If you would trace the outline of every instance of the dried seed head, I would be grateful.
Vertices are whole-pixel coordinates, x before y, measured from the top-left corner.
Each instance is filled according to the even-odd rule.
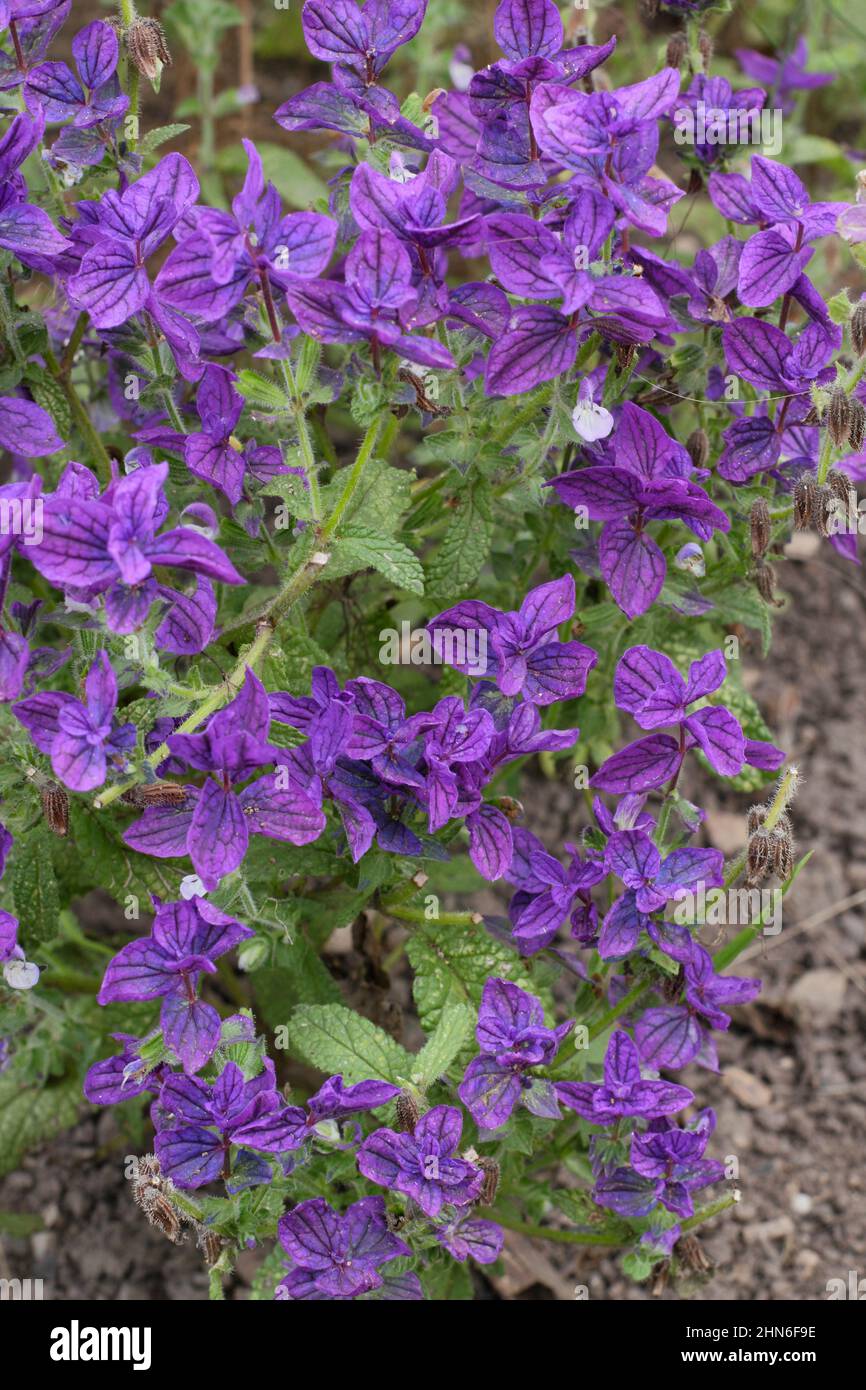
[[[789,835],[775,828],[770,837],[771,842],[772,870],[783,881],[788,879],[793,871],[794,859],[793,843]]]
[[[708,1274],[713,1268],[712,1263],[705,1253],[697,1237],[690,1234],[680,1238],[675,1247],[675,1253],[689,1272],[697,1274]]]
[[[849,430],[851,414],[849,397],[841,386],[837,386],[832,390],[826,421],[826,425],[833,441],[837,448],[841,448],[847,438]]]
[[[677,68],[681,65],[688,52],[688,39],[685,33],[681,32],[674,35],[668,43],[666,54],[666,66]]]
[[[854,307],[850,321],[850,328],[852,345],[858,357],[862,357],[866,351],[866,300],[861,300]]]
[[[636,350],[633,344],[614,342],[614,351],[617,368],[620,373],[629,369],[636,355]]]
[[[40,789],[40,798],[44,819],[53,833],[64,838],[68,834],[69,826],[69,798],[64,789],[58,784],[52,782]]]
[[[772,850],[769,834],[762,826],[750,837],[747,850],[746,879],[749,886],[755,886],[768,876],[771,868],[772,858]]]
[[[747,830],[749,836],[753,835],[763,823],[766,818],[768,807],[764,804],[752,806],[748,812]]]
[[[478,1204],[487,1207],[492,1206],[496,1197],[500,1180],[500,1164],[491,1157],[478,1157],[475,1164],[484,1173],[484,1180],[478,1198]]]
[[[408,1091],[404,1091],[396,1098],[396,1127],[398,1132],[413,1134],[419,1119],[419,1108],[415,1099]]]
[[[860,452],[866,439],[866,407],[856,398],[851,398],[851,417],[848,438],[848,445],[856,452]]]
[[[126,32],[125,40],[130,59],[137,70],[151,82],[158,81],[163,68],[171,65],[172,61],[164,31],[158,20],[150,18],[137,18]]]
[[[520,801],[508,796],[504,796],[496,799],[495,804],[503,813],[510,822],[517,822],[523,820],[525,814],[523,805]]]
[[[692,461],[696,468],[704,468],[708,462],[710,450],[710,442],[706,431],[702,429],[696,429],[689,436],[686,442],[686,448]]]
[[[201,1225],[197,1225],[197,1245],[202,1250],[205,1262],[209,1268],[215,1265],[219,1259],[223,1248],[223,1240],[217,1233]]]
[[[750,514],[751,547],[753,556],[760,557],[764,555],[769,547],[772,528],[768,505],[765,499],[759,498],[753,503]]]
[[[827,485],[834,498],[838,500],[844,510],[848,510],[853,489],[847,475],[835,469],[831,469],[827,476]]]
[[[146,1188],[139,1203],[151,1225],[162,1232],[172,1243],[180,1244],[184,1238],[181,1219],[169,1200],[163,1193],[154,1188]]]
[[[121,794],[121,801],[126,804],[138,807],[157,806],[172,806],[182,804],[186,799],[187,794],[184,787],[175,783],[158,781],[147,785],[131,787]]]
[[[839,513],[840,503],[838,496],[827,487],[818,488],[813,513],[813,519],[820,534],[825,537],[833,535],[837,529],[836,522]]]
[[[714,52],[714,46],[713,41],[710,35],[704,31],[699,34],[698,47],[702,60],[704,72],[707,72]]]
[[[754,567],[753,576],[756,587],[762,599],[769,605],[779,607],[779,603],[775,598],[775,573],[772,567],[766,563],[763,559],[759,559]]]
[[[820,423],[820,416],[816,406],[812,404],[803,418],[802,425],[816,425]]]
[[[794,506],[794,525],[796,530],[803,530],[808,528],[816,517],[817,513],[818,486],[812,478],[801,478],[795,488],[793,496]]]

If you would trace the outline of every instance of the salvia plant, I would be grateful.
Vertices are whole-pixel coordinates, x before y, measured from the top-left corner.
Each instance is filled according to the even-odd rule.
[[[394,94],[427,0],[306,0],[300,17],[310,55],[331,70],[280,105],[266,149],[249,140],[221,164],[214,122],[239,104],[213,92],[220,44],[239,16],[229,5],[176,0],[161,23],[129,5],[70,34],[71,0],[0,0],[0,314],[2,318],[0,657],[2,721],[0,1148],[7,1170],[29,1145],[73,1123],[82,1102],[116,1106],[137,1152],[117,1174],[166,1237],[200,1243],[215,1298],[244,1248],[265,1247],[254,1296],[281,1299],[471,1298],[471,1267],[498,1261],[506,1229],[620,1250],[633,1278],[695,1267],[693,1230],[738,1200],[725,1163],[707,1154],[716,1121],[679,1077],[687,1065],[719,1071],[715,1039],[761,983],[729,972],[763,919],[726,934],[706,924],[706,895],[796,875],[788,807],[799,780],[741,682],[740,642],[767,652],[777,597],[773,567],[793,529],[810,527],[856,562],[856,484],[864,473],[866,307],[825,296],[827,245],[866,241],[866,211],[855,200],[814,201],[795,170],[722,134],[678,138],[699,111],[792,111],[800,90],[821,84],[803,43],[779,57],[742,53],[742,86],[715,75],[700,4],[668,4],[686,24],[642,81],[624,82],[615,39],[596,45],[550,0],[501,0],[492,25],[498,57],[476,72],[467,49],[418,61],[441,78],[431,93]],[[145,96],[178,45],[201,35],[203,79],[189,105],[203,168],[166,149],[187,127],[147,127]],[[701,842],[705,810],[689,798],[716,779],[755,802],[733,861]],[[289,132],[317,132],[318,168],[289,207],[267,172]],[[534,820],[553,781],[574,789],[571,838],[560,845]],[[702,206],[707,245],[679,261],[668,254],[675,208]],[[472,906],[485,882],[506,885],[501,916]],[[118,909],[72,909],[98,887]]]

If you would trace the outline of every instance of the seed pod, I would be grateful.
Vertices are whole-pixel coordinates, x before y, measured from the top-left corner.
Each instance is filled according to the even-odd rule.
[[[689,436],[686,442],[686,448],[693,463],[696,468],[705,468],[709,459],[710,443],[707,433],[702,429],[696,429]]]
[[[772,567],[759,558],[753,572],[754,582],[761,597],[767,605],[779,606],[774,596],[775,592],[775,573]]]
[[[669,41],[666,52],[666,67],[679,68],[688,52],[688,40],[686,34],[681,32],[674,35]]]
[[[165,781],[158,781],[150,784],[132,787],[121,794],[121,801],[128,805],[143,808],[149,806],[170,806],[183,804],[187,795],[185,788],[179,784]]]
[[[398,1132],[413,1134],[419,1119],[419,1110],[416,1100],[410,1093],[404,1091],[396,1098],[396,1127]]]
[[[771,835],[772,870],[783,881],[788,879],[792,873],[794,860],[793,845],[790,836],[776,828]]]
[[[481,1157],[476,1160],[476,1166],[484,1173],[484,1180],[477,1200],[479,1205],[488,1207],[493,1205],[497,1194],[500,1180],[500,1164],[491,1157]]]
[[[201,1225],[197,1225],[197,1246],[202,1250],[205,1262],[209,1268],[216,1264],[222,1251],[223,1242],[219,1234]]]
[[[832,439],[837,448],[841,448],[847,438],[850,425],[851,414],[849,397],[842,387],[838,386],[832,390],[826,421],[826,425]]]
[[[128,53],[131,61],[138,71],[150,81],[155,83],[159,78],[163,67],[171,66],[172,62],[164,31],[158,20],[150,18],[137,18],[126,32],[125,40]]]
[[[813,403],[809,408],[806,414],[803,418],[802,424],[813,426],[820,423],[820,419],[819,412]]]
[[[861,300],[855,306],[852,312],[850,323],[851,340],[854,350],[858,357],[862,357],[866,351],[866,300]]]
[[[633,344],[614,342],[613,346],[616,362],[618,372],[623,372],[629,369],[636,355],[636,351]]]
[[[772,527],[768,505],[765,499],[759,498],[753,503],[750,514],[751,547],[753,556],[760,557],[766,554],[770,543]]]
[[[154,1188],[147,1188],[144,1193],[140,1204],[150,1224],[164,1234],[172,1243],[179,1244],[184,1240],[181,1219],[169,1200],[163,1193]]]
[[[848,437],[848,443],[853,451],[860,452],[866,439],[866,408],[858,399],[851,397],[851,418]]]
[[[827,474],[827,484],[832,494],[841,504],[844,510],[848,511],[852,490],[851,484],[846,474],[832,468]]]
[[[713,1269],[712,1263],[705,1253],[698,1239],[690,1234],[680,1239],[675,1246],[675,1253],[689,1272],[697,1274],[707,1274]]]
[[[765,804],[752,806],[748,812],[747,831],[749,836],[753,835],[763,823],[766,817],[768,808]]]
[[[828,537],[835,533],[833,523],[838,514],[839,506],[839,499],[828,487],[818,489],[812,517],[821,536]]]
[[[69,798],[64,789],[58,784],[52,782],[40,789],[40,797],[44,819],[53,833],[64,838],[68,834],[69,826]]]
[[[710,63],[714,52],[714,44],[710,35],[704,31],[699,34],[698,47],[702,60],[704,72],[708,72]]]
[[[796,530],[803,530],[808,528],[815,518],[816,514],[816,504],[818,492],[817,486],[812,478],[801,478],[795,488],[793,496],[794,506],[794,525]]]
[[[782,812],[777,819],[774,828],[774,833],[781,833],[791,838],[793,835],[793,831],[791,821],[787,812]]]
[[[769,833],[761,827],[750,837],[747,850],[746,879],[749,886],[755,886],[768,876],[772,860],[772,852]]]

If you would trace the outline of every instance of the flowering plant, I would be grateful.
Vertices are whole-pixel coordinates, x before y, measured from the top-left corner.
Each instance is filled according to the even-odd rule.
[[[25,1103],[5,1165],[88,1102],[149,1111],[154,1151],[135,1166],[135,1197],[173,1240],[197,1233],[217,1297],[243,1247],[266,1246],[256,1296],[286,1299],[471,1298],[470,1268],[497,1262],[507,1229],[620,1248],[635,1279],[687,1262],[686,1234],[737,1200],[724,1164],[705,1155],[716,1121],[677,1076],[688,1065],[719,1071],[714,1037],[761,984],[726,972],[763,926],[758,914],[722,945],[705,928],[705,892],[796,876],[788,807],[798,781],[741,680],[740,643],[756,633],[766,653],[777,599],[771,563],[794,528],[812,525],[853,562],[857,535],[843,525],[864,470],[866,306],[826,295],[826,239],[866,240],[860,204],[813,200],[794,168],[720,141],[674,142],[677,115],[711,99],[724,110],[818,84],[802,44],[785,60],[741,54],[753,90],[713,77],[698,4],[651,75],[624,82],[616,37],[594,44],[549,0],[500,0],[493,25],[497,57],[478,70],[456,54],[450,88],[398,98],[402,53],[424,23],[428,0],[305,0],[301,18],[308,51],[331,72],[279,106],[270,142],[247,141],[223,182],[213,163],[213,106],[201,105],[200,167],[173,150],[185,127],[148,128],[143,89],[170,59],[165,34],[129,4],[75,33],[68,62],[48,56],[67,33],[70,0],[0,0],[0,82],[9,104],[0,136],[0,314],[3,328],[0,510],[0,792],[2,1109]],[[714,778],[758,799],[733,860],[703,842],[704,811],[685,795]],[[212,86],[215,36],[238,19],[231,7],[175,0],[171,35],[189,43],[203,26],[202,71]],[[301,197],[270,171],[283,132],[328,132]],[[707,245],[679,260],[657,247],[679,202],[699,198],[707,215]],[[539,778],[574,786],[573,839],[560,847],[540,815]],[[91,929],[83,895],[99,887],[119,906],[109,928]],[[505,889],[502,912],[474,910],[470,894],[488,883]],[[331,947],[351,927],[354,977]]]

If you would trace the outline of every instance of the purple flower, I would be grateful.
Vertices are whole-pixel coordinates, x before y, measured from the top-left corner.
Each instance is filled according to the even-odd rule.
[[[694,1214],[693,1192],[725,1178],[725,1166],[717,1160],[704,1159],[703,1155],[716,1123],[713,1110],[704,1110],[692,1128],[679,1129],[668,1119],[654,1120],[645,1132],[632,1134],[629,1168],[618,1168],[598,1181],[592,1195],[597,1203],[627,1217],[638,1218],[645,1216],[659,1204],[683,1219]]]
[[[372,1182],[403,1193],[417,1202],[423,1212],[430,1217],[436,1217],[444,1205],[465,1206],[476,1200],[483,1186],[484,1176],[481,1170],[454,1155],[460,1143],[462,1124],[460,1113],[455,1107],[440,1105],[428,1111],[419,1121],[413,1135],[397,1133],[388,1129],[380,1129],[367,1138],[358,1150],[358,1168]]]
[[[146,262],[174,230],[198,198],[199,182],[188,160],[174,152],[164,157],[154,168],[120,193],[110,188],[96,204],[78,204],[82,224],[80,233],[86,248],[77,272],[68,280],[67,291],[72,304],[89,312],[95,328],[104,329],[117,327],[145,308],[165,331],[167,320],[161,302],[171,302],[158,285],[156,296],[151,289]]]
[[[539,1000],[506,980],[492,979],[485,982],[475,1034],[482,1054],[470,1062],[458,1091],[461,1100],[481,1128],[491,1130],[501,1128],[520,1101],[534,1114],[557,1117],[559,1113],[551,1083],[527,1074],[531,1067],[549,1064],[574,1025],[572,1021],[551,1030],[544,1026],[544,1010]]]
[[[171,1074],[171,1067],[165,1061],[154,1066],[140,1055],[144,1047],[155,1035],[140,1039],[128,1034],[117,1033],[110,1036],[123,1045],[121,1053],[99,1061],[89,1068],[84,1081],[84,1095],[91,1104],[106,1105],[119,1103],[148,1091],[156,1095],[165,1081]]]
[[[773,99],[778,102],[783,113],[788,114],[794,109],[795,100],[792,94],[798,91],[807,91],[826,85],[833,80],[835,74],[828,72],[807,72],[808,50],[805,38],[801,36],[790,53],[778,59],[748,49],[736,49],[735,53],[744,72],[771,90]]]
[[[288,303],[303,330],[315,340],[327,343],[347,343],[369,340],[374,364],[378,368],[381,349],[386,348],[423,365],[440,368],[455,366],[450,351],[436,340],[412,333],[419,296],[412,283],[412,264],[406,246],[390,231],[377,228],[361,233],[345,262],[345,284],[327,280],[298,281],[287,292]]]
[[[411,40],[420,29],[426,10],[427,0],[398,0],[387,5],[379,0],[367,0],[363,7],[352,0],[306,0],[302,12],[304,36],[310,52],[322,61],[351,68],[368,84],[373,82],[399,47]]]
[[[243,496],[246,473],[261,479],[272,477],[288,471],[279,449],[274,446],[256,447],[255,442],[241,446],[232,434],[243,410],[243,399],[234,388],[232,374],[223,367],[208,365],[203,371],[196,398],[196,405],[202,427],[201,431],[188,434],[183,443],[185,461],[191,472],[222,491],[234,506]]]
[[[529,592],[518,611],[503,612],[477,600],[466,600],[432,619],[427,628],[435,635],[439,629],[456,629],[470,632],[485,631],[494,659],[488,662],[486,675],[508,696],[522,695],[523,699],[542,706],[561,700],[576,698],[584,692],[588,674],[597,661],[597,653],[575,641],[562,643],[557,640],[557,628],[574,616],[575,588],[572,576],[567,575],[537,587]],[[471,663],[454,660],[451,664],[468,675],[474,668]]]
[[[570,916],[573,935],[586,944],[594,938],[596,925],[596,916],[589,890],[605,877],[606,871],[601,861],[582,859],[575,845],[565,844],[570,860],[566,868],[545,851],[540,841],[528,831],[518,827],[513,831],[514,853],[507,878],[518,888],[509,905],[514,941],[522,954],[531,954],[550,944],[564,921]]]
[[[10,395],[0,401],[0,448],[13,453],[23,452],[29,457],[35,458],[52,454],[64,447],[64,442],[58,435],[52,419],[44,409],[33,402]],[[10,484],[3,487],[1,495],[8,498],[15,489],[18,496],[31,495],[31,487],[23,484]],[[12,539],[3,535],[0,539],[0,546]]]
[[[674,113],[675,139],[688,142],[698,160],[708,165],[724,158],[732,145],[737,144],[742,118],[757,116],[766,104],[766,94],[761,88],[733,90],[726,78],[699,73],[694,76],[688,89],[681,97],[681,104]],[[730,133],[730,141],[724,137]]]
[[[618,605],[631,619],[647,611],[660,592],[667,574],[664,553],[645,529],[649,521],[679,519],[704,541],[716,530],[728,531],[731,525],[727,515],[710,500],[705,491],[684,474],[692,468],[685,453],[651,414],[628,402],[622,408],[620,422],[609,443],[616,463],[566,473],[550,482],[567,506],[584,508],[588,518],[604,521],[599,540],[599,559],[603,575]]]
[[[141,467],[112,484],[101,497],[95,475],[80,465],[68,465],[55,492],[44,499],[42,541],[28,548],[29,559],[45,578],[86,601],[104,594],[107,626],[114,632],[130,633],[142,625],[155,599],[175,593],[159,585],[153,574],[154,567],[172,567],[193,572],[210,579],[229,584],[242,584],[244,580],[218,546],[199,531],[185,526],[159,532],[169,510],[162,490],[168,475],[168,463]]]
[[[242,863],[252,833],[297,844],[307,844],[319,837],[326,824],[323,813],[284,760],[284,751],[266,742],[271,717],[267,694],[258,678],[248,668],[244,685],[234,700],[214,715],[203,734],[172,734],[166,740],[173,756],[197,771],[211,774],[200,788],[189,787],[185,805],[148,807],[140,819],[127,828],[123,840],[133,848],[160,858],[189,854],[195,870],[210,890]],[[263,776],[237,790],[256,770],[273,763],[283,764],[281,771]]]
[[[729,977],[716,975],[709,952],[694,942],[691,955],[684,968],[685,1006],[675,1005],[645,1010],[636,1027],[636,1038],[642,1059],[650,1066],[678,1069],[696,1061],[716,1071],[718,1067],[713,1040],[700,1020],[706,1020],[710,1027],[726,1031],[731,1024],[725,1008],[749,1002],[761,991],[761,980],[744,977]]]
[[[641,931],[646,930],[655,944],[678,961],[690,961],[694,943],[686,927],[674,923],[654,921],[651,915],[665,908],[666,904],[701,888],[720,886],[723,882],[723,855],[717,850],[685,847],[677,849],[663,859],[654,843],[642,829],[617,830],[610,836],[605,850],[604,863],[606,871],[621,879],[628,891],[615,901],[605,916],[598,944],[599,955],[604,959],[616,959],[626,956],[636,949]]]
[[[694,1098],[693,1093],[685,1087],[661,1081],[646,1081],[641,1078],[638,1049],[627,1033],[617,1029],[612,1035],[604,1059],[604,1083],[562,1082],[554,1084],[557,1098],[584,1118],[597,1125],[608,1125],[626,1117],[653,1119],[678,1112],[691,1103]]]
[[[53,271],[52,259],[68,248],[69,242],[55,227],[45,211],[27,202],[25,185],[18,172],[20,166],[40,143],[44,129],[44,116],[40,113],[34,118],[22,113],[14,118],[0,140],[0,246],[12,252],[24,264],[39,270]],[[44,449],[40,452],[54,452]]]
[[[607,792],[647,791],[677,777],[688,749],[698,746],[716,772],[723,776],[737,776],[745,763],[769,770],[780,766],[785,754],[770,744],[748,739],[737,719],[722,705],[707,705],[691,714],[688,707],[716,691],[726,680],[725,660],[721,651],[710,652],[692,664],[686,681],[667,656],[644,646],[629,647],[617,665],[614,683],[614,695],[617,706],[632,716],[641,728],[649,730],[672,725],[678,726],[679,740],[663,733],[635,741],[606,760],[591,779],[591,786]]]
[[[322,1197],[302,1202],[280,1219],[278,1230],[280,1242],[294,1263],[291,1272],[277,1287],[276,1298],[347,1300],[382,1287],[381,1266],[400,1256],[410,1255],[412,1250],[388,1230],[384,1198],[371,1195],[356,1202],[339,1216]]]
[[[162,301],[206,324],[226,317],[243,298],[252,282],[263,294],[274,340],[280,340],[281,330],[272,295],[301,279],[321,275],[333,253],[337,230],[336,222],[321,214],[303,211],[282,216],[279,195],[273,184],[265,182],[261,158],[253,143],[244,139],[249,168],[242,190],[233,200],[231,213],[211,208],[189,209],[177,244],[157,276],[156,289]]]
[[[76,70],[74,74],[64,62],[46,62],[32,69],[25,80],[25,90],[34,103],[41,107],[48,122],[63,122],[71,119],[76,128],[85,129],[122,116],[129,107],[129,98],[121,91],[116,74],[119,56],[119,42],[117,32],[107,23],[94,21],[78,32],[72,42],[72,53]]]
[[[400,1095],[400,1088],[381,1081],[367,1080],[346,1087],[340,1074],[329,1078],[306,1103],[308,1114],[306,1125],[314,1126],[328,1119],[342,1120],[350,1115],[382,1106]]]
[[[9,91],[21,85],[30,70],[42,61],[53,38],[68,17],[71,9],[71,0],[0,0],[0,28],[7,28],[11,20],[15,20],[18,44],[13,52],[0,51],[0,90]]]
[[[466,1211],[458,1214],[444,1226],[436,1227],[436,1238],[454,1259],[463,1264],[469,1257],[479,1264],[486,1265],[494,1263],[501,1253],[504,1241],[504,1230],[492,1221],[472,1217]]]
[[[158,904],[150,935],[135,940],[124,946],[108,965],[98,997],[98,1003],[162,998],[161,1023],[166,1044],[180,1057],[186,1072],[196,1072],[210,1059],[220,1039],[220,1019],[215,1009],[197,998],[196,991],[201,973],[216,973],[215,959],[255,933],[202,899],[190,901]]]
[[[267,1063],[262,1074],[246,1082],[240,1068],[230,1061],[212,1086],[193,1076],[171,1076],[162,1087],[156,1109],[158,1127],[154,1145],[162,1172],[181,1188],[194,1189],[231,1175],[231,1147],[240,1146],[265,1153],[284,1153],[298,1148],[304,1139],[298,1135],[293,1108],[284,1109],[276,1084],[272,1063]]]
[[[12,711],[28,731],[37,748],[50,757],[54,773],[66,786],[76,791],[91,791],[105,782],[110,758],[122,759],[123,752],[134,747],[136,734],[134,724],[117,725],[113,718],[117,705],[117,683],[107,653],[102,651],[89,671],[85,685],[86,698],[84,703],[63,692],[44,692],[17,704]]]

